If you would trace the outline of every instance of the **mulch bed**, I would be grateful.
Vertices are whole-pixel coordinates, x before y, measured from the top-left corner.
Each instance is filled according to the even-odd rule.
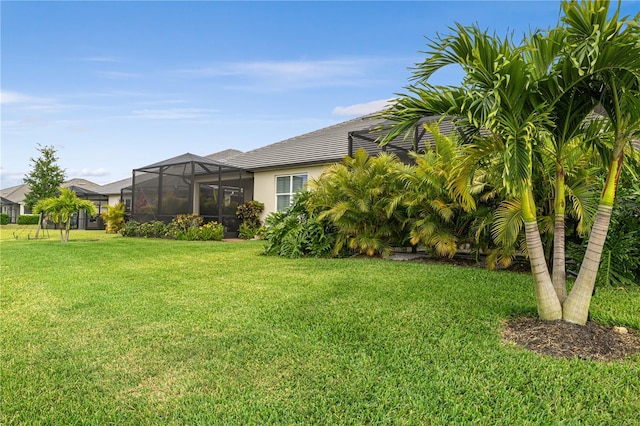
[[[511,342],[537,353],[567,359],[577,358],[586,360],[607,361],[625,358],[635,354],[640,354],[640,334],[629,329],[625,335],[593,322],[589,322],[584,326],[561,321],[542,321],[536,318],[515,318],[506,323],[502,336],[505,341]]]

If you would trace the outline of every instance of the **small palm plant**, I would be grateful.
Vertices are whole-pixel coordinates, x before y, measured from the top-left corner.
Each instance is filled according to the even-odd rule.
[[[106,228],[106,233],[118,233],[123,228],[125,224],[126,212],[124,203],[121,202],[114,206],[109,205],[107,208],[107,212],[103,212],[101,215],[105,222]]]
[[[60,231],[61,242],[67,242],[69,238],[71,220],[74,214],[81,210],[85,210],[87,214],[92,216],[96,215],[97,209],[93,202],[78,198],[75,192],[67,188],[60,188],[60,196],[43,199],[34,206],[34,213],[44,212],[53,220],[57,223]]]

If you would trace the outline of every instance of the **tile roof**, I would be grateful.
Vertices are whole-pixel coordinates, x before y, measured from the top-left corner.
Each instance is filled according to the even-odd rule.
[[[259,148],[236,156],[226,160],[227,163],[249,171],[282,168],[301,165],[324,164],[341,161],[343,157],[349,153],[349,134],[354,134],[354,151],[359,147],[365,148],[368,152],[373,153],[381,151],[374,139],[383,133],[373,130],[379,126],[384,126],[389,123],[378,116],[378,112],[343,122]],[[404,140],[400,137],[390,143],[387,147],[387,151],[405,153],[412,148],[410,140]],[[431,144],[431,135],[421,131],[420,140],[422,144],[426,143]],[[449,121],[444,121],[441,126],[443,133],[453,132],[452,126]],[[429,117],[423,121],[435,121],[440,117]]]
[[[249,171],[306,164],[327,163],[339,161],[348,153],[348,135],[350,131],[360,130],[380,124],[381,120],[370,115],[357,118],[268,145],[236,156],[228,160],[228,163]]]

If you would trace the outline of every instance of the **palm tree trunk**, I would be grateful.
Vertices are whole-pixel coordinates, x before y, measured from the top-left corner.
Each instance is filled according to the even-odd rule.
[[[572,290],[563,305],[563,317],[566,321],[584,325],[587,321],[589,308],[602,253],[608,230],[623,160],[623,151],[619,155],[615,156],[611,162],[605,185],[591,232],[585,255],[577,278]]]
[[[63,242],[67,242],[69,238],[70,228],[71,219],[69,218],[70,219],[66,222],[65,231],[65,237]]]
[[[35,235],[35,239],[38,239],[40,231],[41,230],[43,221],[44,213],[42,210],[39,214],[37,229]]]
[[[523,191],[522,202],[523,216],[524,220],[526,241],[534,282],[537,306],[540,319],[545,320],[556,320],[562,318],[562,307],[552,283],[545,257],[539,230],[535,216],[535,205],[531,188],[530,187]]]
[[[566,272],[565,249],[565,186],[564,171],[562,166],[559,163],[556,168],[555,214],[554,227],[554,238],[553,259],[552,280],[554,289],[561,304],[564,303],[567,296],[566,289]]]

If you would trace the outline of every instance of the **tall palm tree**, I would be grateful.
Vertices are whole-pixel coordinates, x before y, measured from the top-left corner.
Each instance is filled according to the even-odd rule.
[[[617,11],[609,18],[608,1],[580,2],[563,2],[563,25],[546,33],[536,33],[520,46],[513,45],[508,38],[500,39],[476,28],[457,25],[455,34],[439,38],[430,44],[431,54],[414,73],[417,83],[408,88],[410,95],[404,95],[383,115],[395,123],[382,143],[406,132],[423,116],[446,114],[458,117],[464,123],[489,133],[483,137],[493,138],[503,167],[502,179],[505,191],[519,200],[535,285],[539,314],[542,319],[564,319],[584,325],[624,154],[624,148],[637,133],[640,113],[638,78],[640,71],[640,28],[637,15],[628,26],[620,22]],[[614,135],[614,143],[609,150],[603,143],[595,144],[610,160],[609,172],[591,235],[586,257],[574,289],[562,307],[566,296],[564,249],[564,235],[566,204],[566,167],[572,149],[584,149],[595,141],[589,138],[585,120],[598,103],[604,107]],[[552,281],[546,264],[537,221],[537,208],[532,185],[533,170],[545,150],[552,154],[555,163],[554,190],[554,277]],[[460,65],[466,73],[461,87],[432,87],[427,81],[435,71],[452,64]]]
[[[88,215],[95,216],[97,211],[95,204],[91,201],[79,199],[74,191],[67,188],[60,188],[60,196],[43,199],[34,206],[34,213],[45,212],[53,220],[57,222],[60,232],[61,242],[67,242],[69,238],[71,219],[73,214],[81,210],[85,210]]]
[[[630,20],[619,19],[619,8],[609,17],[609,1],[595,1],[578,5],[565,2],[563,21],[567,27],[567,51],[564,58],[558,65],[573,66],[586,78],[579,79],[579,86],[589,90],[596,101],[603,107],[612,136],[612,144],[599,144],[604,160],[609,164],[603,189],[583,262],[573,288],[563,306],[563,316],[565,320],[581,324],[586,323],[591,298],[611,216],[626,150],[631,149],[631,142],[640,135],[640,12]]]
[[[537,84],[535,68],[527,59],[524,48],[515,45],[507,38],[501,39],[474,26],[466,27],[457,25],[455,34],[439,38],[430,44],[431,55],[419,66],[415,76],[418,83],[408,88],[414,96],[403,96],[383,115],[395,123],[382,143],[404,133],[425,116],[441,114],[456,117],[463,123],[485,132],[481,137],[491,140],[493,144],[479,143],[475,145],[477,154],[483,151],[483,147],[492,146],[500,150],[486,153],[492,156],[499,155],[502,166],[502,184],[508,194],[519,199],[530,261],[533,272],[538,310],[540,317],[547,320],[560,319],[562,315],[562,308],[553,286],[546,262],[537,222],[537,212],[532,185],[533,151],[542,129],[548,126],[549,116],[547,105],[541,102]],[[461,66],[466,73],[461,87],[435,87],[428,84],[428,80],[437,70],[452,64]]]

